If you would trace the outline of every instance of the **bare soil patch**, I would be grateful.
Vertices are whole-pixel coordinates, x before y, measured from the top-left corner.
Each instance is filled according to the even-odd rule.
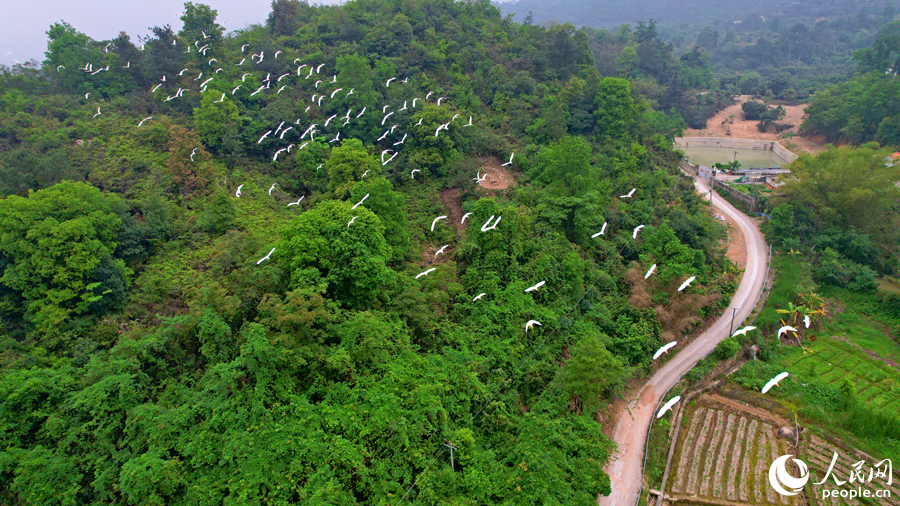
[[[506,189],[515,184],[515,180],[512,174],[506,167],[502,167],[502,163],[497,157],[481,157],[479,160],[481,167],[481,173],[486,176],[478,185],[483,188],[497,190]]]
[[[773,129],[766,132],[760,132],[757,127],[758,121],[749,121],[744,119],[742,104],[752,99],[751,95],[740,95],[736,103],[720,111],[713,117],[708,120],[706,128],[701,130],[691,129],[684,129],[684,137],[730,137],[744,139],[779,141],[784,145],[788,140],[796,146],[790,150],[796,153],[806,152],[813,153],[823,148],[815,139],[799,136],[799,127],[802,122],[807,104],[791,105],[783,105],[787,115],[779,122],[794,125],[793,127],[780,133],[776,133]],[[792,132],[796,135],[788,139],[782,136]]]
[[[725,217],[728,224],[727,237],[728,245],[726,255],[739,269],[745,270],[747,258],[747,250],[744,237],[734,220],[730,217],[726,215],[714,204],[713,206],[717,215]]]

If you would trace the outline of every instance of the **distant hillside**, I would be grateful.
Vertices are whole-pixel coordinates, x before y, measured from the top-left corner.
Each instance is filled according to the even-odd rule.
[[[535,24],[551,20],[563,23],[571,23],[577,26],[589,26],[597,28],[611,28],[621,24],[654,19],[661,25],[673,23],[716,24],[743,22],[752,15],[755,19],[777,17],[788,19],[811,19],[846,14],[864,8],[882,9],[891,2],[880,0],[858,1],[850,0],[796,1],[788,0],[748,0],[744,1],[730,0],[638,0],[631,2],[623,2],[607,0],[521,0],[516,2],[494,3],[506,14],[513,12],[515,21],[524,22],[530,11]]]

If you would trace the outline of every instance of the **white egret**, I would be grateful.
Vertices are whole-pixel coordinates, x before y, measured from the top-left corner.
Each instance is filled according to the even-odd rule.
[[[546,281],[542,281],[538,283],[526,289],[525,288],[525,293],[536,291],[541,287],[545,285]]]
[[[425,100],[429,100],[427,99],[434,93],[433,91],[429,91],[426,95]]]
[[[362,180],[371,170],[371,169],[367,169],[360,177]]]
[[[405,142],[405,138],[406,140],[408,134],[404,134],[403,138],[399,141],[393,144],[395,146],[403,144]]]
[[[414,174],[417,172],[421,172],[421,170],[419,169],[413,169],[410,174],[412,179],[414,179]]]
[[[213,102],[216,103],[220,103],[224,101],[226,96],[226,94],[224,93],[222,93],[221,98],[218,100]]]
[[[401,107],[400,111],[406,110],[408,109],[407,105],[407,101],[405,100],[402,107]]]
[[[789,376],[789,372],[782,372],[777,375],[772,379],[765,384],[761,391],[761,393],[765,394],[782,380]]]
[[[276,248],[274,246],[271,251],[264,257],[257,261],[257,265],[261,264],[264,261],[270,259],[271,254],[275,251]]]
[[[377,139],[376,142],[383,140],[390,132],[391,131],[387,130],[382,134],[382,136]]]
[[[653,361],[659,358],[663,353],[667,354],[668,350],[677,345],[677,341],[673,341],[663,346],[656,351],[653,357]]]
[[[272,130],[270,130],[263,134],[258,141],[258,144],[260,144],[268,135],[272,133]]]
[[[277,184],[278,183],[273,183],[268,191],[268,195],[271,196],[271,194]]]
[[[282,132],[279,137],[279,139],[283,139],[285,134],[289,131],[293,129],[292,125],[291,127],[290,125],[288,128],[283,131]]]
[[[502,166],[507,166],[511,165],[514,157],[514,153],[512,153],[510,157],[509,161],[501,165]]]
[[[678,402],[681,398],[681,396],[676,396],[670,400],[664,405],[662,407],[659,411],[656,417],[658,419],[660,418]]]
[[[535,325],[542,326],[542,324],[536,320],[530,320],[526,323],[525,328],[526,333],[530,329]]]
[[[474,213],[470,212],[463,215],[461,220],[461,224],[464,224],[465,220],[471,215]]]
[[[437,106],[440,106],[441,104],[441,100],[443,100],[447,98],[448,97],[439,97],[437,100]]]
[[[368,192],[362,199],[351,208],[352,211],[354,209],[363,203],[369,196]]]
[[[805,314],[803,322],[804,321],[805,328],[809,328],[811,323],[811,321],[809,315],[806,315]]]
[[[416,106],[416,101],[420,99],[420,98],[417,97],[413,99],[412,103],[412,107],[415,108]]]
[[[599,236],[604,235],[606,227],[607,227],[607,222],[604,222],[601,228],[601,231],[592,235],[591,238],[595,238]]]
[[[440,220],[446,219],[449,216],[443,215],[441,215],[434,219],[431,225],[431,231],[434,231],[435,224]]]
[[[474,302],[482,298],[482,297],[487,294],[483,292],[479,294],[473,299],[473,303]]]
[[[348,223],[347,227],[349,228],[349,227],[355,220],[359,216],[354,216]]]
[[[386,82],[386,87],[389,87],[391,81],[396,80],[396,77],[391,77],[393,78],[389,78]]]
[[[420,120],[413,126],[419,126],[421,125],[424,118],[420,118]]]
[[[430,273],[436,270],[436,268],[430,268],[418,274],[415,278],[415,279],[419,279],[421,277],[426,276]]]
[[[490,225],[495,216],[491,214],[491,216],[487,221],[486,223],[482,225],[481,230],[481,232],[485,232],[491,230],[496,227],[499,222],[501,218],[502,217],[497,217],[497,218],[496,222],[492,225]]]
[[[290,206],[296,205],[299,206],[300,202],[305,198],[305,196],[301,196],[298,200],[298,201],[289,203],[287,204],[288,208]]]
[[[190,155],[190,159],[193,163],[194,159],[194,156],[197,150],[197,148],[193,148],[193,149]]]
[[[60,68],[66,68],[62,65],[58,65],[57,67],[57,71],[59,74]]]
[[[162,86],[162,84],[157,84],[151,91],[151,93],[155,92],[158,88]]]
[[[280,87],[276,93],[276,94],[280,94],[287,86],[288,85],[284,85]]]
[[[435,253],[434,258],[436,259],[439,254],[443,254],[445,251],[449,246],[449,244],[445,244],[447,245],[444,245]]]
[[[326,127],[328,126],[329,122],[337,116],[337,114],[335,114],[326,119],[326,120],[323,126]]]
[[[360,118],[364,113],[365,112],[367,107],[364,107],[360,113],[356,116],[356,118]]]
[[[281,153],[285,151],[286,151],[287,148],[282,148],[277,151],[276,152],[273,157],[273,162],[276,161],[277,161],[277,156]]]
[[[399,153],[394,153],[389,159],[382,163],[383,166],[386,165],[392,161]]]
[[[317,74],[320,73],[320,69],[326,64],[322,63],[316,67],[316,72]]]
[[[240,66],[241,65],[245,62],[246,58],[244,58],[237,64],[236,65],[236,66]]]
[[[780,328],[779,329],[777,335],[777,336],[780,340],[782,333],[789,331],[793,331],[795,334],[799,331],[797,329],[791,326],[784,326]]]
[[[637,238],[637,236],[640,230],[646,226],[642,224],[642,225],[637,226],[633,231],[633,239],[636,240]]]
[[[139,122],[138,127],[141,127],[144,122],[149,120],[153,118],[154,117],[150,116],[143,119]]]
[[[736,331],[732,334],[732,338],[733,337],[740,335],[745,335],[746,337],[746,333],[750,331],[754,330],[757,328],[754,326],[746,326]]]
[[[682,291],[688,287],[696,278],[696,276],[690,276],[685,282],[681,284],[677,291],[681,292]]]
[[[633,188],[629,193],[625,195],[621,195],[620,198],[631,198],[634,194],[636,190],[636,188]]]
[[[381,121],[381,126],[384,126],[385,123],[387,118],[394,114],[394,111],[387,113],[383,118],[382,123]]]
[[[101,115],[100,107],[98,107],[97,112],[93,117],[94,118],[95,118],[99,115]]]
[[[277,59],[278,55],[284,51],[279,50],[277,51],[276,51],[273,58]]]
[[[241,189],[244,185],[245,184],[240,184],[242,185],[239,185],[235,194],[237,198],[240,198],[241,196]]]
[[[473,126],[472,117],[471,115],[469,118],[469,122],[466,124],[462,126],[464,127],[468,127]]]
[[[654,272],[657,266],[657,264],[653,264],[649,270],[647,272],[644,277],[646,280]]]
[[[233,89],[231,94],[234,95],[238,89],[239,89],[243,86],[241,85],[239,85]]]

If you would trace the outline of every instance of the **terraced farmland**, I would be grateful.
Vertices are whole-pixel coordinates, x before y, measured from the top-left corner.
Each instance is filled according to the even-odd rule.
[[[869,504],[900,506],[900,470],[894,469],[890,487],[885,478],[863,483],[849,483],[851,466],[862,460],[866,480],[872,465],[881,460],[862,453],[843,449],[814,435],[802,437],[797,457],[809,466],[811,479],[802,493],[796,496],[781,496],[772,489],[768,482],[769,467],[778,456],[793,453],[790,443],[775,437],[780,422],[759,409],[748,407],[744,410],[740,408],[741,404],[715,396],[701,396],[694,406],[687,407],[673,458],[670,476],[666,486],[666,495],[670,504],[699,505],[788,505],[835,506]],[[871,490],[889,489],[892,497],[876,499],[869,502],[846,498],[823,498],[823,486],[828,490],[856,490],[860,487]],[[837,487],[832,479],[820,486],[813,484],[825,476],[835,451],[840,456],[832,474],[846,483]]]
[[[796,351],[782,358],[781,362],[784,367],[794,374],[815,377],[820,382],[837,388],[844,377],[855,385],[855,394],[860,401],[879,410],[896,413],[900,411],[900,371],[882,361],[874,359],[844,343],[824,338],[805,346],[806,352],[798,347]]]

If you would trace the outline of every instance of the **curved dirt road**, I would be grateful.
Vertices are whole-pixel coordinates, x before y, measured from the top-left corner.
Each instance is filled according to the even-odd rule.
[[[714,349],[717,343],[728,336],[732,318],[729,310],[723,316],[653,375],[638,394],[633,398],[617,423],[614,436],[618,451],[607,470],[611,480],[612,491],[609,496],[603,496],[598,499],[599,506],[630,506],[636,504],[641,483],[646,434],[661,396],[686,372],[698,361]],[[747,264],[739,286],[729,307],[739,307],[735,320],[735,327],[747,317],[752,309],[765,280],[768,258],[767,246],[756,222],[716,194],[713,196],[715,205],[737,223],[746,240],[747,248]],[[709,182],[704,179],[695,177],[695,185],[698,191],[709,199]]]

